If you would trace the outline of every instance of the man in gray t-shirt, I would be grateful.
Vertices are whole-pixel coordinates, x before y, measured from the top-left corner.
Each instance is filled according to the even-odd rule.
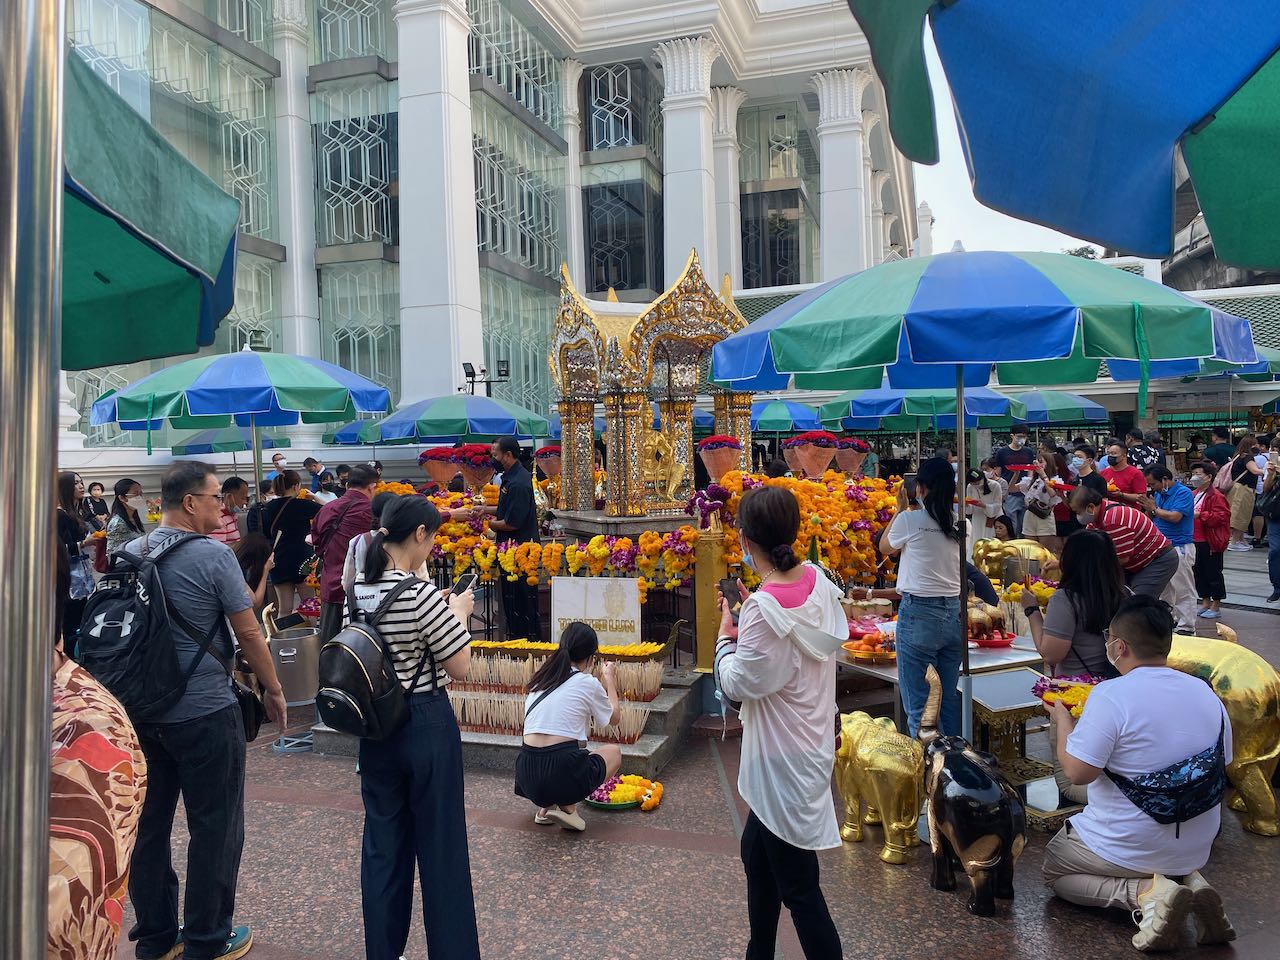
[[[224,626],[228,617],[252,608],[252,600],[233,551],[224,544],[209,538],[201,538],[181,545],[171,558],[165,559],[166,552],[192,531],[162,525],[124,548],[134,554],[148,556],[157,561],[168,601],[199,635],[191,637],[174,621],[174,640],[180,667],[186,670],[199,653],[206,636],[217,627],[211,646],[228,664],[234,655],[230,629]],[[206,716],[235,703],[230,677],[214,656],[206,654],[195,668],[183,697],[156,722],[173,723]]]
[[[187,957],[241,956],[253,941],[248,927],[231,925],[244,830],[243,820],[245,749],[243,718],[223,664],[206,654],[197,664],[182,698],[159,720],[134,724],[147,764],[148,786],[139,821],[128,890],[138,920],[131,934],[140,957],[168,957],[178,944],[179,928],[171,848],[173,819],[179,798],[183,801],[190,837],[181,945]],[[191,635],[170,618],[179,665],[188,668],[215,627],[214,647],[229,665],[234,654],[230,633],[234,632],[243,654],[263,686],[267,717],[284,729],[287,719],[283,692],[235,555],[225,544],[206,538],[221,526],[222,492],[213,466],[189,460],[174,464],[162,478],[162,521],[159,528],[125,547],[130,552],[155,558],[168,602],[190,626]],[[184,535],[198,538],[181,544]]]

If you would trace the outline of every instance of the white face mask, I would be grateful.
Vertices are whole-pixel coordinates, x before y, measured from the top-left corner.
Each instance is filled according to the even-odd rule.
[[[1014,449],[1020,449],[1025,443],[1025,439],[1015,436],[1010,439],[1010,447]]]
[[[1113,667],[1117,667],[1117,659],[1112,657],[1111,650],[1111,643],[1104,644],[1104,654],[1109,664]]]

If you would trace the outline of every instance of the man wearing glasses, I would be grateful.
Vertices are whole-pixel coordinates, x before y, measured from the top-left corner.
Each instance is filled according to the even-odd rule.
[[[127,551],[156,561],[169,608],[173,642],[180,667],[191,670],[183,695],[164,715],[134,725],[147,762],[148,783],[131,866],[129,892],[138,920],[131,934],[140,957],[174,957],[185,950],[187,956],[237,958],[247,952],[253,940],[249,928],[231,926],[244,828],[245,736],[241,712],[222,661],[231,664],[235,654],[231,633],[265,690],[264,702],[269,720],[286,726],[286,702],[233,550],[209,536],[220,529],[224,497],[213,466],[199,461],[174,463],[161,480],[162,521],[159,527],[125,546]],[[190,836],[183,923],[179,940],[177,880],[172,869],[171,838],[175,808],[181,795]],[[205,655],[205,644],[218,655]]]

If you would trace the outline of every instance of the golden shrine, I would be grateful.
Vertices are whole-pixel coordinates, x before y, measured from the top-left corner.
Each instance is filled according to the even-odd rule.
[[[576,291],[566,269],[562,270],[560,303],[549,353],[549,365],[560,400],[562,467],[560,510],[590,514],[595,506],[593,430],[596,404],[605,406],[607,473],[604,515],[608,517],[640,517],[683,509],[694,489],[693,405],[699,391],[713,395],[717,433],[736,437],[743,446],[742,469],[750,468],[750,393],[724,390],[706,382],[710,351],[716,343],[747,326],[734,302],[728,276],[719,292],[708,284],[695,249],[680,276],[658,299],[636,311],[635,305],[619,303],[613,294],[605,301],[587,301]],[[650,401],[657,403],[660,429],[654,430]]]
[[[682,273],[660,297],[642,308],[619,302],[611,290],[606,301],[587,301],[576,291],[566,268],[562,268],[560,303],[547,359],[561,401],[561,475],[555,514],[568,533],[586,537],[596,533],[632,535],[643,529],[674,529],[688,520],[683,509],[694,491],[693,407],[699,392],[712,395],[716,433],[734,437],[742,444],[741,469],[750,469],[752,393],[720,388],[708,382],[711,348],[747,324],[734,302],[728,275],[718,292],[706,279],[696,250],[692,251]],[[719,620],[715,586],[726,573],[723,534],[712,530],[698,540],[695,574],[698,667],[709,669]],[[596,511],[594,422],[596,404],[603,404],[605,417],[606,481],[603,511]],[[651,403],[657,403],[659,429],[655,429]]]

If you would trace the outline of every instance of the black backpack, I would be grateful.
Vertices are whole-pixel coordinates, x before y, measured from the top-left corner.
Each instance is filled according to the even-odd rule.
[[[379,740],[385,739],[397,732],[407,719],[406,691],[396,673],[391,653],[376,626],[392,603],[411,586],[420,582],[416,576],[408,576],[392,587],[371,614],[358,610],[350,597],[352,620],[321,648],[319,656],[319,689],[316,700],[319,719],[332,729],[358,737]],[[428,642],[426,654],[415,671],[408,689],[414,690],[425,668],[430,663],[432,691],[436,689],[435,660]]]
[[[189,679],[223,626],[220,620],[202,643],[202,650],[185,671],[180,667],[174,640],[174,626],[160,575],[161,562],[188,543],[206,538],[196,534],[180,536],[154,556],[138,555],[123,551],[113,554],[110,568],[86,601],[76,655],[77,662],[116,697],[134,723],[153,721],[168,712],[184,695]]]

